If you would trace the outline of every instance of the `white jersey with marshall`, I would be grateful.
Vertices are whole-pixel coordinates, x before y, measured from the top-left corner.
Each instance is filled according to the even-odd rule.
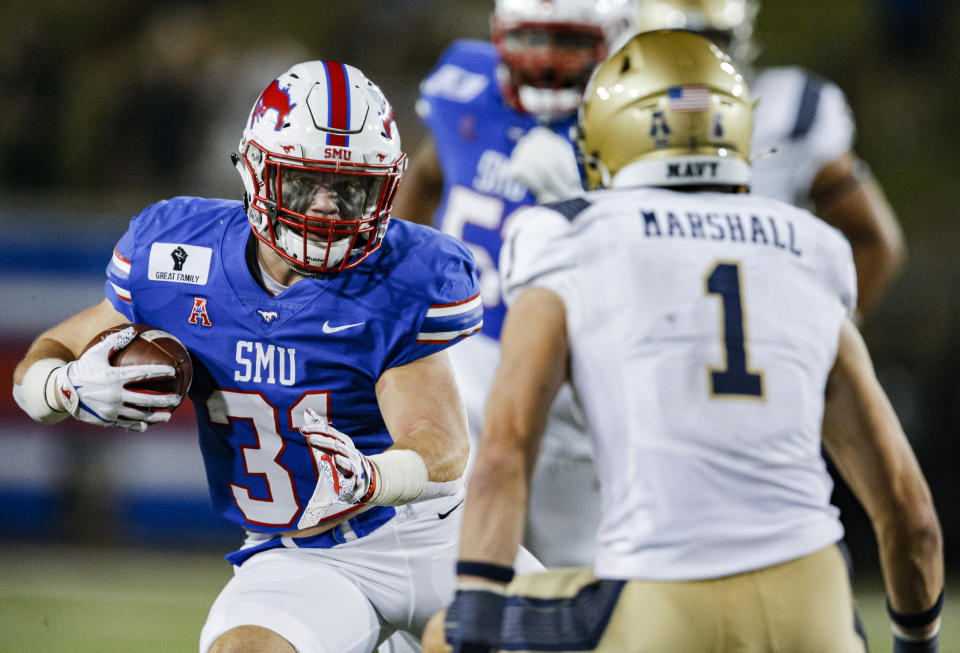
[[[825,381],[834,361],[841,322],[855,304],[855,274],[850,247],[840,233],[805,211],[771,199],[719,193],[690,194],[657,189],[595,191],[565,202],[527,210],[510,225],[501,261],[509,304],[524,288],[545,287],[557,293],[565,303],[572,362],[572,378],[594,437],[603,506],[596,561],[597,577],[678,580],[712,578],[764,567],[814,552],[843,537],[837,511],[829,502],[832,484],[820,452]]]
[[[855,128],[851,112],[843,93],[836,85],[798,67],[774,67],[759,71],[750,84],[751,94],[757,101],[754,117],[754,133],[751,150],[754,159],[750,192],[810,209],[810,188],[815,177],[825,164],[851,150],[854,140]]]

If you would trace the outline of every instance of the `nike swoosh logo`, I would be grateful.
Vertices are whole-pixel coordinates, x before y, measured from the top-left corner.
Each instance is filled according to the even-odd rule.
[[[462,505],[464,501],[462,498],[457,504],[447,511],[442,513],[438,513],[438,518],[442,520],[447,517],[461,505]]]
[[[353,327],[362,326],[365,322],[356,323],[352,324],[337,326],[330,326],[329,321],[325,321],[322,327],[323,333],[328,334],[336,333]]]

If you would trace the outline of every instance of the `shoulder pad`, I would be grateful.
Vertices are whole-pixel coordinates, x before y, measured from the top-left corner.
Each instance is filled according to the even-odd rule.
[[[578,215],[591,206],[592,203],[581,197],[576,197],[568,199],[543,205],[550,209],[559,213],[572,222]]]
[[[461,40],[453,43],[441,56],[436,67],[421,84],[420,91],[423,96],[439,98],[462,103],[469,103],[496,81],[494,73],[498,57],[495,49],[491,44],[479,41]]]

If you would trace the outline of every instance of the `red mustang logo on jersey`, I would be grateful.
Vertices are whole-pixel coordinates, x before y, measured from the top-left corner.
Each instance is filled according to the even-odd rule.
[[[202,326],[211,327],[212,323],[207,312],[207,298],[195,297],[194,299],[194,303],[188,322],[192,324],[201,324]]]
[[[263,92],[255,106],[251,118],[250,128],[265,116],[268,110],[272,109],[277,112],[277,118],[275,130],[279,132],[284,125],[287,117],[290,112],[296,105],[296,103],[291,103],[289,95],[289,87],[281,89],[277,80],[274,80]]]

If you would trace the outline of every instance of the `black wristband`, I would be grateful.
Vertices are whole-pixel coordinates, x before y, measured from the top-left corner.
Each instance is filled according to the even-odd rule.
[[[929,625],[939,617],[943,607],[944,601],[944,590],[942,590],[935,604],[929,609],[919,613],[905,614],[894,611],[888,597],[887,602],[887,609],[890,619],[899,626],[906,628],[916,628]]]
[[[466,561],[461,560],[456,563],[456,573],[459,575],[469,575],[487,579],[493,581],[505,583],[509,583],[515,575],[514,568],[493,563]]]

